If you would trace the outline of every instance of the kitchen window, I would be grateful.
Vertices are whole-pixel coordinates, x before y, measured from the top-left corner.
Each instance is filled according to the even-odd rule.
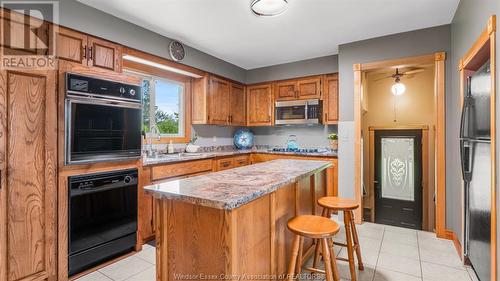
[[[185,88],[185,83],[178,81],[161,77],[145,75],[134,72],[129,73],[142,78],[143,102],[143,108],[142,129],[147,136],[154,134],[153,138],[158,134],[160,135],[162,142],[173,140],[175,142],[182,142],[187,138],[190,130],[186,130],[186,103],[187,101]],[[157,131],[152,131],[155,127]]]

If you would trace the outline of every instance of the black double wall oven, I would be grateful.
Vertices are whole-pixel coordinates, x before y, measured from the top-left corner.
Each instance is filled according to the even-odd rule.
[[[65,119],[65,164],[69,165],[102,162],[113,162],[125,160],[139,159],[141,155],[142,94],[140,86],[127,84],[70,73],[66,73]],[[74,275],[120,255],[133,250],[136,244],[138,202],[137,201],[138,173],[136,169],[72,176],[68,178],[68,270],[69,276]]]

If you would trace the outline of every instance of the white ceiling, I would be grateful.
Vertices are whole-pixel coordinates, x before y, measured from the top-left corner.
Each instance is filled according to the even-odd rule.
[[[334,54],[338,53],[338,46],[342,44],[386,35],[450,23],[460,0],[289,0],[289,9],[283,14],[276,17],[264,18],[254,16],[249,7],[251,0],[88,0],[77,0],[83,3],[173,39],[246,69],[250,69]]]

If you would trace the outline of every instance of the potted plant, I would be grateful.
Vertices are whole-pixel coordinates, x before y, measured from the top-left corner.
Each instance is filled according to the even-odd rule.
[[[328,140],[330,141],[330,148],[333,150],[337,150],[338,148],[338,135],[335,133],[333,133],[328,136]]]
[[[186,152],[189,153],[197,153],[200,146],[194,144],[198,138],[195,134],[193,137],[187,145],[186,148]]]

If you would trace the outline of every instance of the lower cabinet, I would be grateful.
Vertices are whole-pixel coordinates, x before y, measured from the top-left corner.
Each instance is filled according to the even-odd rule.
[[[57,258],[57,217],[56,213],[57,199],[57,147],[56,73],[52,71],[32,71],[16,70],[16,71],[0,71],[0,142],[0,230],[0,280],[56,280]]]
[[[326,191],[329,196],[333,196],[337,195],[337,159],[329,157],[314,157],[287,155],[263,154],[254,153],[234,156],[220,157],[213,159],[207,159],[149,166],[142,167],[142,171],[139,186],[139,227],[140,239],[144,242],[154,239],[155,232],[156,228],[155,223],[155,209],[153,197],[145,193],[142,188],[144,186],[164,181],[175,179],[179,179],[196,176],[217,171],[221,171],[267,161],[278,159],[303,159],[332,161],[333,166],[327,169],[326,176]]]

